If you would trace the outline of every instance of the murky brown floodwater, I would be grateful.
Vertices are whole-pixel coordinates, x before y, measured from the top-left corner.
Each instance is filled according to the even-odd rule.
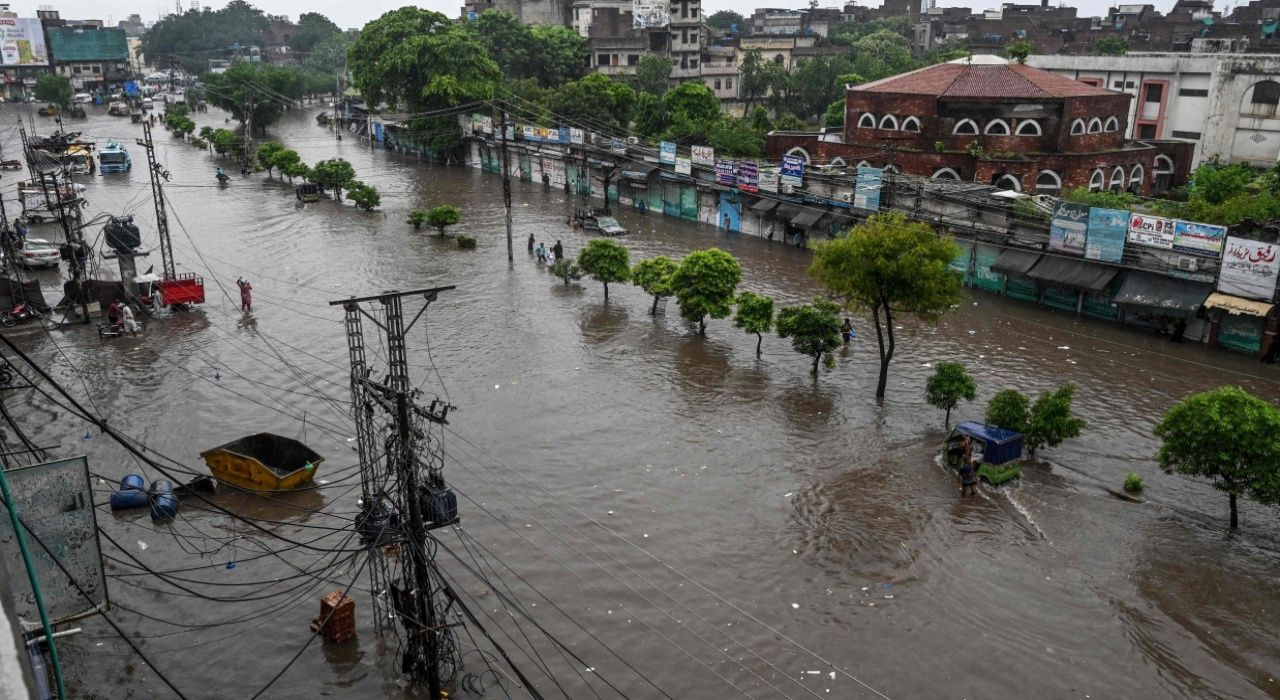
[[[201,312],[150,323],[144,337],[105,342],[78,328],[21,336],[30,349],[79,394],[78,366],[99,411],[136,438],[202,472],[199,451],[254,430],[302,436],[326,457],[327,489],[269,502],[222,494],[229,509],[294,523],[278,531],[307,541],[328,533],[356,511],[347,399],[345,338],[329,299],[396,288],[455,283],[410,342],[413,378],[459,405],[447,443],[447,476],[461,494],[463,529],[533,615],[591,667],[569,660],[527,623],[517,628],[496,598],[443,551],[441,563],[490,618],[482,619],[548,697],[615,697],[606,680],[630,697],[1051,698],[1280,697],[1273,675],[1280,662],[1280,530],[1276,510],[1245,503],[1241,534],[1225,537],[1226,500],[1204,484],[1158,473],[1150,430],[1158,414],[1185,393],[1234,382],[1275,400],[1280,376],[1246,358],[1160,342],[1131,330],[976,294],[935,328],[907,326],[884,406],[874,403],[874,340],[854,344],[816,384],[785,341],[766,339],[764,359],[754,357],[755,339],[718,320],[701,340],[674,313],[651,319],[643,292],[619,285],[606,306],[598,284],[566,288],[525,255],[519,241],[530,232],[575,252],[586,240],[563,224],[572,202],[539,186],[516,184],[517,261],[506,264],[499,180],[474,170],[434,168],[341,141],[313,125],[309,109],[276,128],[278,137],[310,161],[339,154],[382,191],[383,207],[372,215],[328,202],[298,208],[288,187],[259,175],[218,190],[210,157],[162,134],[179,269],[204,273],[212,297]],[[282,546],[220,515],[188,507],[171,531],[138,514],[98,516],[105,531],[153,569],[184,569],[200,593],[226,597],[262,594],[252,583],[283,577],[278,598],[230,604],[199,600],[109,560],[113,600],[182,627],[112,612],[190,697],[247,697],[263,685],[305,641],[322,592],[344,587],[353,569],[346,561],[317,582],[290,567],[322,572],[333,558],[298,551],[249,560],[261,546]],[[929,362],[962,360],[978,378],[982,402],[960,408],[959,418],[980,418],[984,400],[1003,387],[1035,392],[1070,380],[1090,426],[1083,437],[1052,451],[1017,484],[964,501],[934,458],[943,418],[920,397]],[[803,252],[663,218],[621,214],[635,258],[722,245],[742,260],[745,287],[794,303],[814,295]],[[268,695],[281,698],[410,696],[395,674],[395,654],[374,635],[363,579],[357,586],[359,642],[333,649],[316,642]],[[64,651],[79,697],[165,697],[169,694],[99,620]],[[76,423],[32,408],[26,414],[38,442],[89,452],[93,471],[114,478],[137,468],[121,449]],[[144,168],[127,175],[92,178],[87,194],[92,211],[135,211],[154,242]],[[403,223],[409,207],[457,203],[464,217],[454,231],[478,237],[479,250],[461,251]],[[246,319],[222,292],[243,274],[255,283],[257,309]],[[1128,470],[1144,476],[1149,504],[1131,504],[1109,496]],[[132,142],[138,127],[94,114],[86,132]],[[564,693],[523,653],[529,634]],[[475,567],[455,533],[440,540]],[[601,641],[652,681],[651,686],[601,646]],[[472,652],[466,670],[485,668]]]

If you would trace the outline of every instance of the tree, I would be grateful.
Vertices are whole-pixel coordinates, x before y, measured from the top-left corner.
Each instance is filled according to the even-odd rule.
[[[256,151],[256,160],[268,173],[268,177],[271,177],[273,169],[276,167],[276,157],[281,151],[285,150],[282,144],[275,142],[267,142],[259,146]]]
[[[69,79],[64,76],[50,73],[40,75],[36,80],[34,95],[37,100],[50,103],[64,108],[70,105],[74,92]]]
[[[1027,57],[1031,54],[1034,49],[1033,45],[1024,39],[1021,39],[1009,42],[1005,49],[1005,53],[1008,58],[1015,60],[1020,64],[1025,64]]]
[[[949,419],[951,411],[956,407],[961,399],[973,402],[976,397],[976,385],[961,363],[941,362],[936,367],[934,373],[926,382],[925,397],[928,404],[945,411],[944,425],[949,428]]]
[[[549,108],[565,121],[604,123],[614,127],[625,129],[630,122],[632,111],[636,102],[636,93],[630,86],[602,74],[592,74],[577,81],[564,83],[552,95],[549,101]]]
[[[819,363],[825,356],[829,366],[834,366],[834,361],[830,353],[841,346],[841,321],[838,314],[839,308],[835,303],[820,299],[808,305],[784,308],[779,312],[776,324],[778,335],[783,338],[791,338],[794,351],[813,358],[812,374],[817,376]]]
[[[308,72],[324,77],[323,89],[317,81],[314,88],[307,91],[311,94],[318,94],[338,89],[333,76],[346,76],[347,54],[354,40],[351,35],[344,32],[331,35],[321,40],[301,60],[301,64]]]
[[[442,239],[445,235],[445,231],[447,227],[457,224],[460,220],[460,212],[456,206],[445,204],[433,208],[427,212],[427,223],[437,228]]]
[[[735,25],[738,32],[742,32],[747,27],[745,17],[737,12],[726,10],[722,10],[714,13],[706,19],[706,24],[710,27],[726,32],[734,31]]]
[[[880,29],[862,37],[852,44],[851,49],[853,57],[852,72],[856,73],[867,80],[872,81],[906,72],[917,68],[917,63],[912,53],[910,39],[902,34],[890,29]]]
[[[761,355],[763,334],[769,332],[773,326],[774,306],[774,301],[772,297],[746,291],[739,294],[736,301],[737,305],[737,310],[734,317],[734,325],[748,333],[753,333],[757,335],[757,358]]]
[[[669,122],[662,99],[648,92],[639,92],[637,96],[634,111],[634,123],[636,132],[645,138],[656,139],[668,128]]]
[[[759,158],[765,154],[765,135],[758,131],[749,123],[741,119],[725,118],[710,126],[706,133],[706,143],[714,148],[717,154],[730,157]]]
[[[948,266],[957,254],[957,247],[950,238],[938,236],[928,224],[910,221],[901,213],[877,214],[834,240],[817,243],[809,273],[849,308],[870,310],[875,322],[880,360],[880,371],[876,397],[883,398],[887,384],[888,369],[896,347],[895,316],[910,315],[927,322],[935,320],[960,300],[960,278]]]
[[[653,303],[650,311],[650,315],[656,315],[657,306],[662,297],[671,295],[671,278],[679,267],[677,262],[665,256],[658,256],[637,262],[631,270],[631,281],[648,294],[653,296]]]
[[[984,420],[987,424],[1021,433],[1026,433],[1029,420],[1029,409],[1030,403],[1027,397],[1017,390],[1007,389],[999,392],[989,401]]]
[[[833,101],[829,104],[823,115],[823,125],[829,127],[843,127],[846,108],[846,102],[844,98]]]
[[[334,201],[341,201],[341,191],[356,178],[353,166],[346,160],[339,158],[321,160],[312,169],[312,175],[314,182],[323,188],[334,190]]]
[[[533,41],[529,28],[513,15],[499,10],[490,9],[481,12],[475,20],[466,23],[466,27],[475,34],[491,58],[496,61],[503,74],[512,80],[516,80],[533,77],[532,63]]]
[[[740,94],[745,99],[744,114],[750,113],[754,101],[767,95],[771,86],[770,75],[765,69],[766,64],[759,49],[751,49],[746,52],[743,58],[740,71]]]
[[[802,131],[806,128],[804,122],[794,114],[786,112],[779,115],[774,121],[774,129],[780,131]]]
[[[179,14],[172,14],[160,20],[143,35],[141,52],[157,65],[176,64],[188,72],[197,74],[207,69],[209,59],[230,57],[235,49],[256,45],[261,42],[261,34],[270,24],[262,11],[241,0],[234,0],[218,11],[208,9],[199,10],[191,9]]]
[[[1029,454],[1033,458],[1041,447],[1054,447],[1068,438],[1076,437],[1086,425],[1085,421],[1071,414],[1072,403],[1075,389],[1073,385],[1067,384],[1054,391],[1042,394],[1031,407],[1026,433],[1026,444]]]
[[[1237,387],[1227,386],[1189,396],[1166,412],[1153,433],[1163,441],[1156,458],[1166,473],[1210,479],[1215,488],[1228,494],[1230,505],[1230,529],[1238,528],[1237,498],[1244,495],[1262,504],[1280,504],[1280,439],[1280,411],[1268,402]]]
[[[375,188],[360,181],[352,181],[348,186],[347,199],[351,199],[357,207],[365,211],[371,211],[380,204],[380,195]]]
[[[275,66],[246,61],[238,61],[222,74],[206,74],[202,79],[208,88],[208,99],[211,104],[227,111],[243,126],[251,120],[254,132],[263,133],[283,115],[285,102],[279,95],[292,99],[302,98],[306,81],[301,69],[291,66]]]
[[[531,77],[538,79],[544,86],[555,86],[580,78],[584,74],[590,58],[590,54],[586,39],[573,29],[567,27],[542,24],[532,26],[529,30],[532,41],[532,57],[533,61]]]
[[[581,279],[582,272],[577,262],[569,259],[560,259],[553,264],[550,271],[556,277],[563,280],[565,286],[569,286],[571,282]]]
[[[1093,43],[1091,53],[1096,55],[1119,56],[1125,55],[1129,49],[1127,41],[1121,37],[1117,36],[1106,36]]]
[[[646,93],[658,97],[663,96],[667,91],[673,66],[673,61],[654,54],[646,53],[640,60],[636,67],[634,86],[637,92]]]
[[[843,96],[843,85],[839,77],[849,74],[853,65],[851,60],[843,55],[817,57],[805,61],[797,67],[791,78],[792,96],[787,105],[788,109],[806,120],[821,115],[829,103],[834,89]]]
[[[306,167],[301,161],[299,154],[294,150],[282,148],[274,153],[271,160],[271,164],[284,176],[288,176],[291,182],[294,177],[305,176],[307,171]]]
[[[424,223],[427,223],[428,217],[428,212],[420,209],[414,209],[409,212],[408,217],[408,222],[418,231]]]
[[[292,52],[307,53],[320,43],[332,36],[342,34],[342,29],[323,14],[312,12],[299,15],[297,31],[289,42],[289,47]]]
[[[605,301],[608,302],[608,284],[627,281],[630,275],[629,256],[627,249],[615,241],[605,238],[594,238],[579,252],[577,260],[579,268],[586,274],[603,284],[604,288]]]
[[[686,82],[667,92],[663,99],[664,107],[671,124],[667,131],[669,137],[678,138],[690,135],[704,135],[710,127],[722,119],[721,104],[712,91],[700,82]]]
[[[671,278],[671,289],[677,300],[682,317],[689,321],[698,323],[700,335],[705,335],[706,318],[724,318],[731,313],[736,288],[741,278],[740,263],[731,255],[717,247],[693,252],[684,258]]]

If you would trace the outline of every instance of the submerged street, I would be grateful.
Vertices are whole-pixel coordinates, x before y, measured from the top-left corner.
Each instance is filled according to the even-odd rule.
[[[974,292],[938,325],[902,327],[884,404],[874,401],[877,362],[874,331],[865,318],[851,317],[860,335],[815,382],[788,341],[766,335],[762,359],[754,356],[756,338],[719,319],[699,339],[669,302],[656,318],[648,314],[651,298],[630,285],[611,285],[609,303],[594,280],[567,287],[524,251],[527,235],[576,255],[588,238],[565,220],[585,200],[533,183],[513,182],[516,261],[507,265],[500,177],[477,169],[426,165],[314,126],[319,105],[287,114],[270,135],[311,162],[341,156],[383,196],[374,213],[330,201],[302,205],[282,177],[240,176],[233,165],[157,130],[178,271],[203,274],[209,302],[194,312],[144,321],[143,335],[101,340],[92,325],[20,333],[22,347],[118,430],[204,474],[201,450],[265,430],[302,440],[325,457],[316,490],[264,499],[221,491],[219,505],[279,522],[278,533],[334,549],[357,547],[341,532],[358,510],[343,314],[328,301],[396,289],[458,285],[432,305],[408,341],[413,383],[456,404],[444,441],[446,478],[458,493],[462,533],[442,529],[437,560],[501,644],[514,654],[532,639],[540,655],[521,658],[543,695],[657,697],[1280,698],[1274,672],[1280,664],[1280,511],[1242,501],[1240,533],[1227,536],[1227,498],[1207,484],[1159,472],[1152,426],[1185,394],[1233,383],[1272,401],[1280,397],[1280,373],[1250,358],[1144,335],[1139,331]],[[276,556],[256,556],[283,545],[195,502],[170,525],[153,524],[144,512],[98,512],[99,524],[128,554],[103,539],[114,619],[193,697],[249,697],[306,643],[321,594],[346,587],[359,565],[353,554],[292,548]],[[1044,451],[1018,481],[965,500],[937,456],[945,435],[942,413],[923,402],[924,381],[937,361],[962,361],[978,382],[978,402],[959,405],[952,420],[981,419],[987,398],[1008,387],[1033,395],[1067,382],[1077,384],[1076,412],[1089,423],[1081,437]],[[774,295],[782,306],[810,301],[820,290],[805,274],[809,252],[656,215],[619,211],[632,261],[718,245],[740,259],[744,289]],[[315,641],[267,696],[275,698],[415,696],[397,676],[397,650],[375,635],[365,576],[356,580],[358,641],[339,646]],[[61,645],[76,697],[164,697],[166,691],[98,618]],[[157,243],[139,127],[96,107],[85,122],[66,122],[100,145],[118,139],[134,154],[131,173],[85,177],[86,215],[134,213],[147,249]],[[123,474],[142,471],[124,450],[34,393],[25,417],[36,443],[87,452],[100,503]],[[409,209],[455,204],[462,215],[445,240],[405,223]],[[188,592],[141,575],[132,558],[191,580]],[[19,153],[16,124],[28,107],[4,106],[4,153]],[[296,594],[267,601],[236,598],[275,578]],[[503,606],[511,598],[567,646],[559,649]],[[1144,478],[1143,504],[1113,497],[1128,471]],[[242,315],[235,281],[243,275],[254,285],[254,310]],[[193,116],[198,125],[222,126],[223,112]],[[463,673],[484,670],[484,658],[465,654]],[[233,172],[229,187],[216,186],[218,164]],[[39,274],[47,291],[61,285],[51,270]],[[476,250],[459,250],[457,235],[476,237]],[[61,239],[47,223],[31,235]],[[55,124],[36,116],[42,135]]]

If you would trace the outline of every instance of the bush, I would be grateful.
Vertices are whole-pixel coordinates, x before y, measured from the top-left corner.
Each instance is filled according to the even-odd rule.
[[[457,241],[460,249],[470,250],[476,248],[476,240],[475,238],[462,235],[458,235]]]
[[[428,212],[420,209],[414,209],[409,212],[407,221],[416,229],[420,229],[423,224],[427,222],[428,218]]]
[[[1026,435],[1026,446],[1032,458],[1041,447],[1054,447],[1068,438],[1077,437],[1086,425],[1084,420],[1072,415],[1071,411],[1075,388],[1073,384],[1067,384],[1052,392],[1042,394],[1032,407],[1028,421]]]
[[[1020,392],[1013,390],[1003,390],[992,397],[988,405],[985,416],[985,423],[1017,432],[1026,432],[1029,419],[1029,399]]]
[[[1137,205],[1138,201],[1136,197],[1128,192],[1115,193],[1109,191],[1091,192],[1085,187],[1076,187],[1063,192],[1061,198],[1063,200],[1101,208],[1129,209]]]
[[[572,282],[581,279],[583,274],[576,261],[565,259],[559,259],[551,266],[551,273],[555,276],[563,280],[566,287]]]
[[[349,183],[348,186],[347,198],[353,201],[357,207],[365,211],[371,211],[380,204],[380,196],[375,187],[363,183],[357,180]]]
[[[1137,493],[1143,490],[1144,486],[1142,478],[1137,474],[1133,472],[1129,472],[1125,476],[1123,484],[1124,491],[1130,493]]]

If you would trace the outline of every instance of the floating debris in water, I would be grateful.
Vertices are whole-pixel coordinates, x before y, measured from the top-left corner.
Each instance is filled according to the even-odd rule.
[[[148,548],[148,544],[141,540],[138,540],[137,543],[139,547],[141,550],[145,550]]]

